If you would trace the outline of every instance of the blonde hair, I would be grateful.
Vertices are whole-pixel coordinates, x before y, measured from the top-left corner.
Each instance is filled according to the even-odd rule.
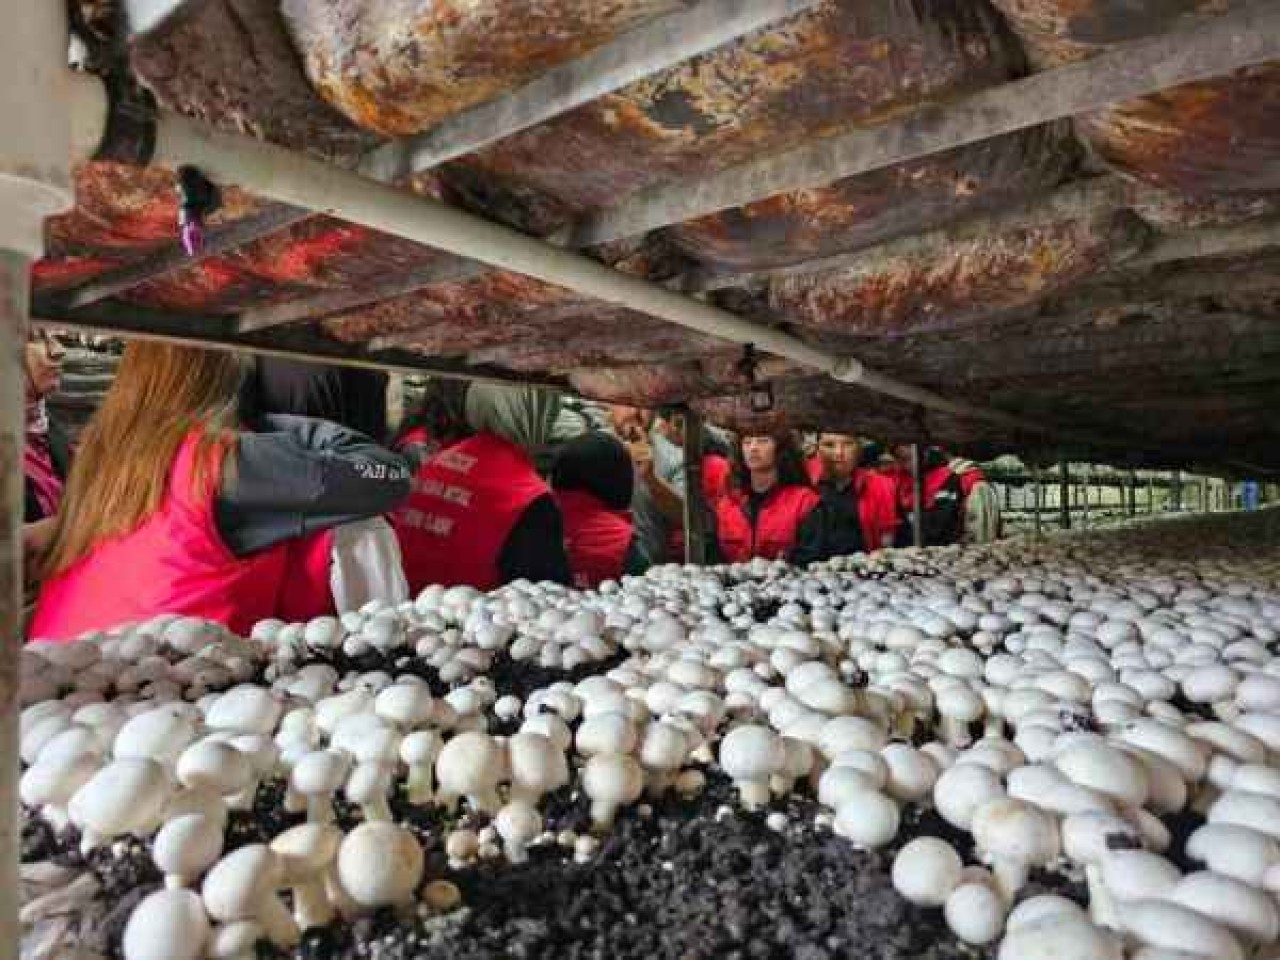
[[[234,354],[152,342],[131,342],[126,348],[117,375],[103,403],[86,428],[75,456],[51,544],[44,566],[47,575],[67,569],[106,539],[132,532],[159,508],[165,496],[173,463],[182,443],[195,429],[203,432],[196,455],[195,482],[202,491],[218,481],[214,474],[221,455],[234,440],[239,423],[239,394],[248,366]]]

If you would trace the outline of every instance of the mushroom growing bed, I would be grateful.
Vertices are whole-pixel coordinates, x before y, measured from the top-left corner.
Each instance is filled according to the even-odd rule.
[[[1063,960],[1239,960],[1273,955],[1280,927],[1280,666],[1280,512],[1173,520],[1101,533],[846,558],[801,570],[770,562],[718,568],[667,567],[587,593],[521,582],[489,594],[432,587],[410,603],[299,624],[263,622],[245,639],[203,622],[166,616],[66,645],[30,644],[23,653],[23,957],[140,960],[676,957]]]

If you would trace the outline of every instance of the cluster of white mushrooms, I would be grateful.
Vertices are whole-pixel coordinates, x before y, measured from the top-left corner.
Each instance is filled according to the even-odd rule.
[[[743,810],[765,810],[801,785],[817,794],[820,823],[859,848],[889,847],[898,836],[905,806],[927,807],[972,838],[973,864],[945,839],[920,835],[895,853],[892,884],[911,903],[939,909],[961,941],[998,947],[999,960],[1245,960],[1275,949],[1280,925],[1280,665],[1272,652],[1280,631],[1280,555],[1233,544],[1236,526],[1182,521],[1137,534],[1004,543],[980,550],[900,551],[821,564],[805,571],[767,563],[712,569],[665,567],[588,594],[521,582],[492,593],[432,587],[411,603],[299,624],[261,623],[245,641],[200,621],[167,617],[65,645],[32,644],[25,652],[21,799],[54,824],[74,823],[88,849],[129,835],[147,838],[166,887],[139,904],[124,933],[125,960],[236,960],[262,936],[286,948],[308,927],[386,907],[430,912],[456,904],[457,888],[426,876],[418,836],[394,820],[391,801],[402,784],[407,804],[469,810],[441,840],[453,867],[488,857],[524,861],[531,846],[556,843],[589,860],[596,836],[546,831],[539,807],[545,794],[569,786],[587,796],[596,833],[608,829],[621,809],[668,792],[698,794],[712,764],[733,780]],[[259,782],[285,780],[285,806],[307,820],[271,839],[223,853],[228,811],[250,807]],[[614,668],[517,697],[500,694],[486,674],[497,656],[565,670],[612,660]],[[440,698],[414,673],[341,673],[311,653],[339,648],[352,658],[375,648],[397,665],[428,663],[452,690]],[[1088,909],[1057,895],[1026,896],[1028,876],[1039,868],[1087,881]],[[1189,809],[1205,818],[1179,851],[1166,823]],[[361,823],[346,833],[334,822],[335,797],[358,807]],[[1217,559],[1179,559],[1180,542],[1206,554],[1218,538]],[[774,808],[767,822],[785,831],[786,816]]]

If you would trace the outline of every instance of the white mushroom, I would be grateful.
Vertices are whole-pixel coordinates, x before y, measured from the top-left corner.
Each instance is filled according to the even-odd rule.
[[[298,926],[278,896],[277,891],[283,884],[283,870],[278,857],[264,844],[252,844],[238,849],[224,856],[207,874],[202,887],[204,904],[210,916],[222,922],[254,920],[261,924],[266,935],[276,946],[289,948],[298,942],[300,933]]]
[[[452,811],[459,796],[465,796],[470,806],[478,812],[494,813],[501,806],[496,789],[504,769],[503,750],[493,738],[484,733],[473,731],[458,734],[445,743],[436,761],[436,773],[438,784],[437,803]]]
[[[1226,928],[1207,916],[1174,902],[1163,900],[1139,900],[1126,904],[1121,916],[1126,932],[1144,944],[1156,947],[1183,951],[1217,960],[1243,960],[1244,956],[1240,944]]]
[[[542,819],[535,808],[523,802],[511,802],[502,807],[495,816],[494,825],[503,841],[505,854],[512,863],[522,863],[528,859],[526,848],[542,831]]]
[[[418,730],[407,735],[401,740],[399,750],[400,758],[409,769],[406,784],[406,798],[411,805],[424,805],[430,802],[434,793],[433,772],[434,765],[443,746],[443,740],[436,730]]]
[[[164,768],[152,760],[131,758],[116,760],[100,770],[75,792],[68,804],[68,817],[82,832],[81,848],[86,853],[105,840],[127,833],[146,834],[158,825],[171,789]]]
[[[644,784],[643,770],[633,758],[625,754],[597,754],[588,761],[582,772],[581,782],[584,790],[591,800],[591,818],[595,826],[606,829],[611,826],[619,808],[635,802],[642,792]]]
[[[153,843],[152,854],[155,864],[165,875],[165,885],[172,888],[189,886],[221,857],[223,850],[223,824],[214,818],[198,814],[189,814],[166,822],[157,834]]]
[[[1025,882],[1030,867],[1045,865],[1058,854],[1058,830],[1052,818],[1034,806],[1014,798],[1005,797],[989,801],[974,812],[971,825],[975,842],[990,864],[996,877],[997,887],[1005,901],[1011,903]]]
[[[199,895],[187,889],[161,889],[147,896],[133,910],[125,927],[121,948],[125,960],[203,960],[210,935],[210,923]]]
[[[522,732],[511,736],[507,742],[507,754],[510,771],[510,801],[535,806],[545,793],[558,789],[569,782],[568,764],[564,754],[548,737],[538,733]]]
[[[282,883],[291,888],[294,916],[300,930],[325,925],[334,918],[334,909],[326,893],[326,880],[335,862],[340,844],[343,838],[340,830],[331,824],[307,823],[290,828],[273,839],[270,846],[279,859],[283,870]]]
[[[748,724],[734,728],[722,739],[719,750],[719,765],[734,782],[744,808],[755,811],[769,802],[771,778],[786,769],[786,754],[782,738],[767,727]]]
[[[423,875],[424,861],[423,851],[411,832],[397,825],[385,821],[361,824],[345,837],[338,851],[337,875],[342,888],[359,907],[368,911],[387,906],[406,909],[412,905],[416,888]]]
[[[327,823],[333,820],[332,800],[347,776],[350,764],[346,754],[330,750],[320,750],[308,753],[298,760],[290,773],[289,787],[291,791],[305,798],[308,820],[314,823]]]
[[[845,797],[835,814],[834,829],[837,834],[849,840],[856,846],[870,849],[886,845],[896,837],[900,823],[900,815],[897,805],[887,796],[872,790],[855,791]]]
[[[964,864],[951,845],[942,840],[931,837],[919,837],[902,848],[894,859],[891,874],[894,887],[908,901],[919,906],[942,907],[960,882]]]

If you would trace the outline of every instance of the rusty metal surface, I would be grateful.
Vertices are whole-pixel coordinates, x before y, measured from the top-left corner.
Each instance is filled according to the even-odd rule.
[[[951,244],[944,257],[890,257],[855,270],[779,279],[770,284],[767,294],[770,309],[779,317],[802,326],[868,336],[927,332],[969,325],[1031,304],[1047,294],[1139,252],[1147,233],[1135,216],[1124,211],[1088,222],[1068,222],[1044,228]]]
[[[879,120],[919,103],[1006,79],[1017,69],[1020,54],[986,4],[928,0],[892,0],[880,3],[832,0],[813,11],[647,79],[458,162],[514,196],[513,210],[530,204],[518,202],[531,189],[571,213],[603,207],[642,187],[720,169],[764,153]],[[761,219],[761,237],[769,225]]]
[[[1195,196],[1223,192],[1260,192],[1280,189],[1280,63],[1242,71],[1227,80],[1191,84],[1122,105],[1098,115],[1080,118],[1077,124],[1099,155],[1109,164],[1159,186]]]
[[[602,3],[577,0],[283,0],[280,7],[314,89],[360,127],[390,136],[402,136],[422,131],[455,113],[500,94],[565,61],[578,57],[629,29],[682,6],[681,0],[614,0]]]
[[[316,95],[307,80],[279,12],[278,0],[185,0],[179,12],[152,31],[132,40],[129,52],[132,71],[153,92],[161,105],[222,127],[246,133],[296,149],[310,151],[339,162],[349,162],[376,142],[376,138],[351,123]]]

